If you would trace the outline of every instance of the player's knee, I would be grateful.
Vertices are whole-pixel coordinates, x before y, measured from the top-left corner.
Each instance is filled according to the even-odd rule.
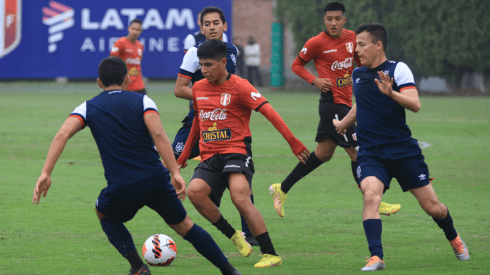
[[[424,211],[430,216],[435,218],[442,219],[446,216],[446,208],[443,204],[439,203],[428,203],[423,206]]]
[[[251,204],[250,196],[246,196],[249,194],[236,194],[231,196],[232,203],[236,206],[236,207],[240,212],[240,209],[244,209],[247,205],[249,203]]]
[[[333,156],[333,152],[315,152],[315,154],[319,160],[322,160],[320,161],[325,162],[330,161]]]
[[[101,220],[107,217],[107,216],[101,213],[96,209],[98,208],[95,208],[95,211],[97,216],[99,220]]]
[[[187,190],[187,195],[191,203],[195,204],[200,202],[205,196],[204,192],[203,191],[198,189],[199,188],[192,188],[192,187]]]

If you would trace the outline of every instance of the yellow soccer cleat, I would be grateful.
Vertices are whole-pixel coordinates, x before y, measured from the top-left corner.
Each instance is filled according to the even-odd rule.
[[[284,217],[284,204],[287,197],[287,194],[282,191],[281,188],[281,183],[277,183],[272,185],[268,188],[273,197],[274,202],[274,206],[277,212],[280,217]]]
[[[379,213],[382,215],[391,216],[389,215],[394,214],[397,212],[401,209],[401,205],[399,204],[390,204],[382,202],[381,203],[379,209]]]
[[[256,264],[253,266],[256,268],[270,267],[275,266],[282,265],[282,260],[280,256],[277,256],[269,254],[262,254],[263,258]]]
[[[251,254],[252,250],[251,246],[245,239],[245,235],[243,232],[236,230],[235,234],[233,235],[231,239],[233,243],[237,248],[239,252],[243,257],[247,257]]]

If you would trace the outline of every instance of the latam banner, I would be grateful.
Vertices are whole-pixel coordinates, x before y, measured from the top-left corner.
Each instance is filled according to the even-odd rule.
[[[0,0],[0,79],[37,78],[54,78],[58,77],[79,78],[97,78],[97,64],[110,54],[111,47],[117,39],[127,35],[129,22],[136,18],[141,18],[143,31],[139,39],[144,46],[143,58],[141,63],[143,76],[147,77],[170,78],[176,77],[184,55],[183,44],[186,35],[198,32],[197,15],[205,6],[215,6],[221,8],[225,13],[228,26],[227,36],[231,38],[233,1],[227,0],[184,0],[162,1],[155,0],[135,1],[124,0],[112,1],[90,0]]]

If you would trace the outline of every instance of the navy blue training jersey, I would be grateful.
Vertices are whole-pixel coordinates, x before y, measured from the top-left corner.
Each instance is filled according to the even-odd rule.
[[[373,69],[365,67],[359,67],[354,70],[352,75],[353,87],[353,91],[356,100],[357,112],[356,116],[357,124],[356,133],[359,144],[359,151],[364,150],[382,145],[397,144],[403,142],[407,142],[404,146],[411,147],[401,151],[409,151],[414,146],[418,147],[417,142],[411,136],[411,132],[406,122],[406,117],[405,108],[401,106],[391,98],[381,93],[374,80],[379,78],[377,72],[382,71],[394,79],[393,88],[393,92],[399,92],[408,88],[415,88],[414,78],[412,73],[408,66],[402,62],[386,61],[379,66]]]
[[[83,127],[88,126],[91,131],[99,150],[105,172],[105,176],[109,186],[118,188],[153,177],[160,174],[169,172],[163,166],[159,159],[159,154],[154,148],[154,143],[144,121],[144,115],[150,112],[158,112],[156,105],[147,95],[142,95],[134,92],[116,90],[112,91],[105,91],[78,106],[70,115],[78,118],[83,122]]]

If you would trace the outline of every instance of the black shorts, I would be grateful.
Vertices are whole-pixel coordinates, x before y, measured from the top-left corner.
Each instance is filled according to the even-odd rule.
[[[335,119],[341,120],[347,115],[351,108],[349,106],[342,104],[337,104],[330,102],[320,102],[319,107],[319,111],[320,119],[315,140],[317,142],[327,139],[333,140],[338,146],[345,148],[354,147],[358,147],[357,138],[355,132],[355,124],[348,127],[345,135],[338,135],[332,121]]]
[[[251,157],[244,154],[217,154],[212,157],[202,162],[196,167],[193,175],[191,181],[196,178],[202,179],[211,187],[212,191],[210,197],[214,204],[218,207],[220,206],[222,196],[225,190],[229,187],[228,182],[228,173],[241,173],[245,175],[251,188],[253,173],[254,175],[254,165]]]

